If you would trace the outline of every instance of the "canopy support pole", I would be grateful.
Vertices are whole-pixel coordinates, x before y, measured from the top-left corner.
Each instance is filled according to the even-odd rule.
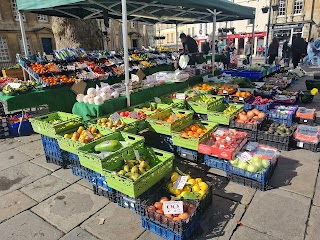
[[[123,40],[124,56],[125,74],[125,83],[126,91],[127,105],[128,107],[130,106],[130,102],[129,83],[129,65],[128,46],[128,38],[127,19],[127,9],[126,0],[121,0],[122,8],[122,24]]]
[[[20,27],[22,39],[22,42],[24,50],[25,57],[28,58],[28,56],[27,41],[24,25],[21,11],[18,11],[18,14]],[[26,74],[24,70],[23,71],[23,75],[25,82],[26,80]]]
[[[267,31],[266,40],[265,52],[265,56],[263,57],[265,57],[264,62],[265,60],[265,64],[267,64],[268,53],[268,49],[269,43],[268,45],[270,30],[270,25],[271,17],[271,13],[272,7],[271,9],[272,4],[272,0],[270,0],[269,4],[268,17]]]
[[[250,58],[250,66],[252,66],[253,54],[254,50],[255,36],[255,18],[253,19],[252,28],[252,36],[251,43]]]
[[[178,23],[175,24],[176,28],[175,31],[176,29],[176,51],[179,52],[178,39],[179,39],[178,32]]]
[[[215,8],[212,12],[210,9],[206,9],[211,13],[212,13],[213,19],[213,23],[212,40],[212,61],[211,59],[212,63],[212,72],[213,76],[214,74],[215,69],[214,71],[215,58],[215,39],[216,25],[217,15],[221,13],[222,12],[217,12]]]

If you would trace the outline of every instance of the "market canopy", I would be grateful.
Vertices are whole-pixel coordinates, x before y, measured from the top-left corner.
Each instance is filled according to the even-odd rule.
[[[143,21],[153,23],[184,23],[207,22],[212,22],[212,12],[215,8],[217,12],[221,12],[217,17],[217,21],[230,21],[248,19],[254,19],[255,15],[255,8],[242,6],[226,0],[199,0],[195,1],[191,0],[139,0],[137,1],[127,0],[127,14],[129,20]],[[36,0],[16,0],[19,11],[28,11],[36,13],[54,16],[78,18],[79,19],[102,18],[107,11],[110,18],[121,19],[121,0],[56,0],[52,1]]]

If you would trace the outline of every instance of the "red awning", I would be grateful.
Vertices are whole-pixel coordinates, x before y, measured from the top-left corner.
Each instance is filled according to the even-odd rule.
[[[242,34],[233,34],[227,35],[227,39],[243,38],[250,38],[252,37],[252,33],[246,33]],[[264,37],[266,36],[266,32],[257,32],[253,35],[256,37]]]

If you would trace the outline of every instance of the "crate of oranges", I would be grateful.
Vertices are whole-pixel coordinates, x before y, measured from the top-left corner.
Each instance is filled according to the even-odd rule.
[[[251,92],[247,91],[237,91],[235,94],[230,96],[230,100],[231,98],[232,102],[237,103],[243,103],[249,101],[253,95],[252,94]]]
[[[48,86],[49,87],[60,86],[60,84],[61,84],[59,79],[53,76],[42,76],[41,78],[44,85]]]
[[[176,127],[176,128],[172,129],[171,133],[174,145],[193,150],[198,151],[198,145],[201,140],[204,139],[213,131],[218,127],[218,124],[213,122],[203,121],[198,121],[192,120],[182,125]]]
[[[149,124],[151,130],[158,133],[167,135],[171,135],[172,128],[176,128],[192,120],[193,116],[193,111],[189,110],[177,109],[167,109],[165,110],[157,113],[153,115],[150,115],[146,120]]]
[[[58,75],[56,76],[62,83],[66,84],[70,84],[75,82],[75,79],[71,77],[70,78],[66,75]]]
[[[218,92],[214,91],[218,89],[218,85],[214,83],[215,84],[203,83],[201,84],[199,84],[192,87],[192,89],[195,89],[199,90],[200,93],[212,93],[212,92],[216,93]]]

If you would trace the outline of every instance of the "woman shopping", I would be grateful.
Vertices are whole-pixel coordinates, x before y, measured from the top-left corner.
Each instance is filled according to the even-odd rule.
[[[278,56],[279,42],[277,38],[275,37],[274,37],[271,44],[270,44],[268,52],[269,59],[268,62],[270,65],[273,64],[273,63]]]

